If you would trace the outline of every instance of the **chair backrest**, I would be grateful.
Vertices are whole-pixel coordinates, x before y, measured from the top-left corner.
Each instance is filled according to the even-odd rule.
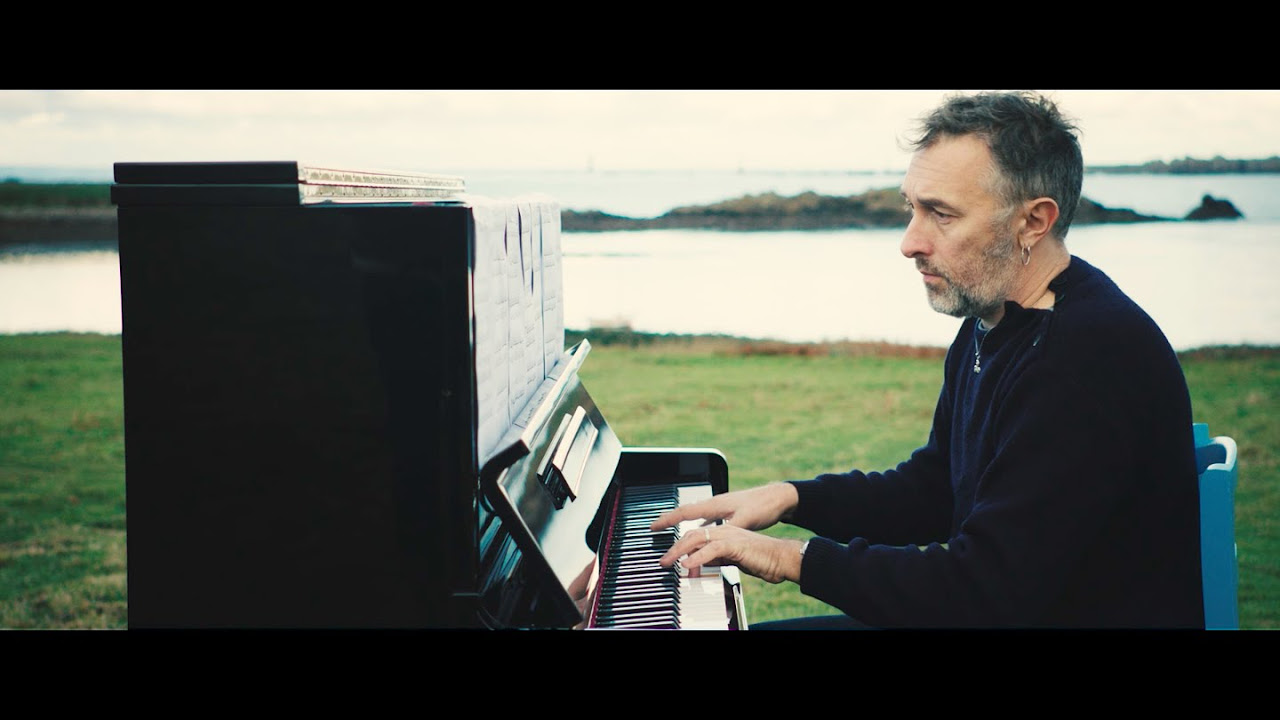
[[[1202,572],[1206,629],[1239,629],[1237,589],[1237,551],[1234,528],[1234,500],[1237,481],[1237,448],[1234,439],[1224,436],[1210,437],[1207,423],[1194,423],[1193,428],[1199,483],[1200,505]]]

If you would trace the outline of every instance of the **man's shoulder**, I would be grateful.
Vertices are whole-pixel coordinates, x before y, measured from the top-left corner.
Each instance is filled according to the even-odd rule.
[[[1040,368],[1059,381],[1067,381],[1084,391],[1122,403],[1142,402],[1160,404],[1164,398],[1185,395],[1185,381],[1176,353],[1156,321],[1100,270],[1082,264],[1078,277],[1066,286],[1053,311],[1044,338]]]
[[[1068,276],[1058,288],[1052,323],[1053,332],[1066,342],[1056,344],[1059,350],[1100,352],[1112,349],[1129,353],[1148,351],[1166,354],[1170,348],[1166,337],[1153,318],[1104,272],[1074,256],[1071,265],[1064,274]]]

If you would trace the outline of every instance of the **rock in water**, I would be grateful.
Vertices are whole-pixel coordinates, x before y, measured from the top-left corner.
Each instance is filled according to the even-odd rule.
[[[1244,215],[1238,211],[1230,201],[1217,199],[1207,194],[1202,197],[1201,205],[1189,213],[1184,219],[1189,220],[1240,219]]]

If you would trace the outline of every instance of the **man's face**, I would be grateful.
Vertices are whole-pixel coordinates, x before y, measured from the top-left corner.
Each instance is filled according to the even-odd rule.
[[[990,317],[996,314],[1012,291],[1018,264],[1011,220],[1004,218],[1002,201],[989,189],[994,166],[985,142],[975,136],[946,136],[914,155],[900,190],[912,215],[900,251],[914,261],[922,274],[930,305],[936,311],[958,317]]]

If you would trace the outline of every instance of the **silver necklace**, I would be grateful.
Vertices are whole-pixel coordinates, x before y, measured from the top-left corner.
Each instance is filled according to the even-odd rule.
[[[976,340],[975,355],[973,369],[973,373],[980,373],[980,355],[982,346],[990,331],[989,328],[986,332],[982,333],[981,337]],[[981,321],[980,319],[975,327],[980,329],[981,325]]]

